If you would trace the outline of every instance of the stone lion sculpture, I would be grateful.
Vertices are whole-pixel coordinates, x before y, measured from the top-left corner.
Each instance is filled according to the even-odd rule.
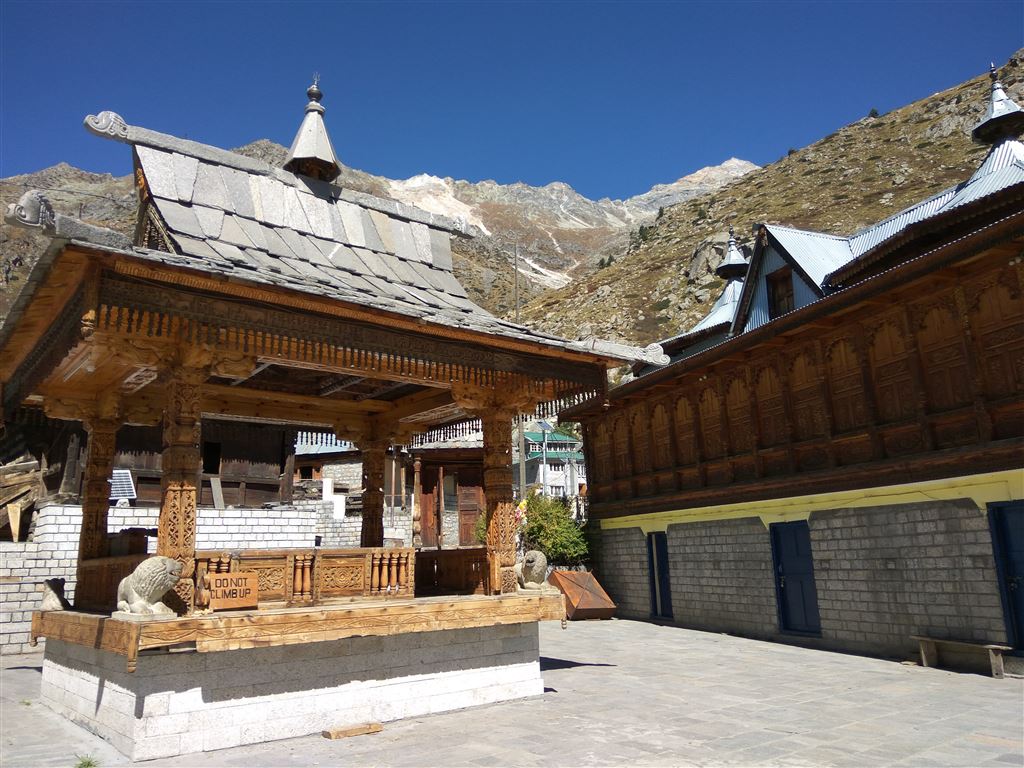
[[[523,591],[557,591],[557,588],[547,583],[546,579],[547,571],[547,563],[546,556],[539,550],[530,550],[525,553],[523,560],[515,565],[515,570],[518,581],[518,590]]]
[[[161,598],[176,585],[181,575],[182,565],[179,561],[163,556],[156,555],[148,558],[138,565],[135,570],[120,582],[117,594],[117,607],[119,611],[135,614],[174,614],[173,610],[161,602]]]
[[[43,591],[43,596],[38,609],[42,611],[61,610],[66,610],[71,608],[70,604],[65,597],[64,592],[66,580],[63,578],[52,578],[44,580]]]

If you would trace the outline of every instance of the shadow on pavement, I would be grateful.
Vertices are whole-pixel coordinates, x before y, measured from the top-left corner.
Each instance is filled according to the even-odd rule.
[[[539,660],[540,662],[540,668],[542,672],[551,670],[564,669],[589,666],[594,667],[613,667],[618,665],[613,664],[601,663],[582,662],[541,656]]]

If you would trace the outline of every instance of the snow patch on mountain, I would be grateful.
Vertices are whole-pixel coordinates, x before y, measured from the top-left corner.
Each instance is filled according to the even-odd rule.
[[[442,179],[428,174],[420,174],[405,180],[387,180],[390,193],[394,199],[430,212],[448,217],[454,220],[460,219],[479,228],[487,237],[492,234],[475,208],[458,199],[455,195],[453,180],[449,178]]]

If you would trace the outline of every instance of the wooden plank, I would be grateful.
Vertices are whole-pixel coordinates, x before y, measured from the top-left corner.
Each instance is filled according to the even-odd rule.
[[[373,722],[342,728],[331,729],[322,731],[322,737],[333,740],[361,735],[377,733],[383,730],[382,724],[378,722]]]
[[[221,483],[221,478],[218,476],[211,476],[209,479],[213,496],[214,506],[217,509],[225,509],[224,495]]]

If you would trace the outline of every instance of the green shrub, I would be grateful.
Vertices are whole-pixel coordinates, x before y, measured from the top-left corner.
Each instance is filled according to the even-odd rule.
[[[529,550],[534,549],[542,551],[550,564],[575,565],[586,561],[588,557],[588,548],[581,526],[576,523],[566,505],[560,500],[535,494],[529,497],[527,504],[526,525],[523,535],[524,549]]]
[[[485,510],[481,510],[474,527],[474,537],[479,544],[486,545],[487,541],[487,515]]]

